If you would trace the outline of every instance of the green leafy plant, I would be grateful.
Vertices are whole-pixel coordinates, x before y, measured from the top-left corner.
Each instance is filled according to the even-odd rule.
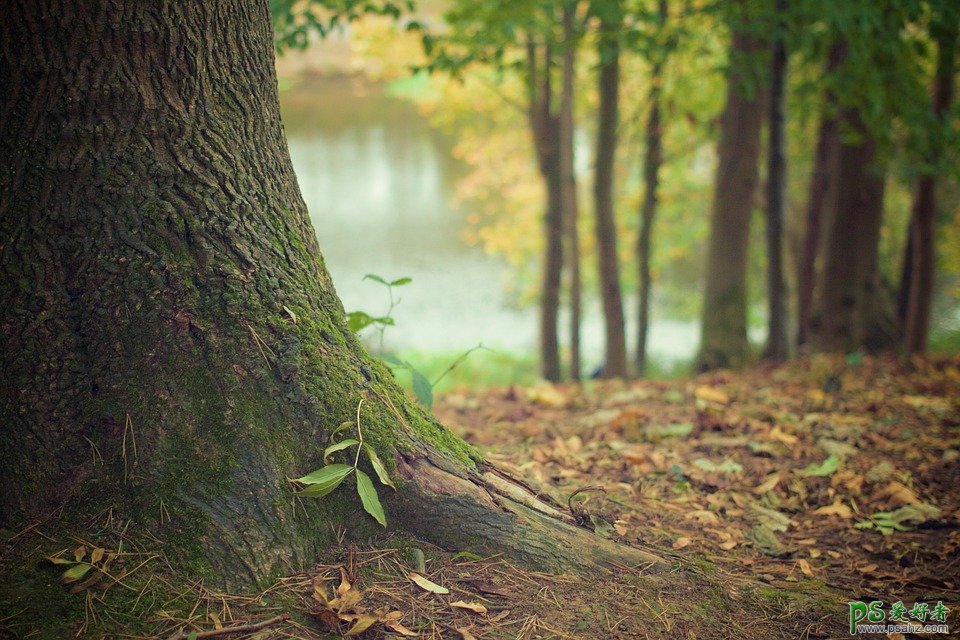
[[[389,281],[377,274],[366,274],[363,279],[376,282],[386,287],[389,298],[389,305],[386,313],[381,316],[373,316],[363,311],[353,311],[347,313],[348,327],[357,335],[364,329],[371,326],[375,327],[379,335],[379,353],[383,353],[384,334],[387,327],[396,325],[391,314],[401,300],[394,297],[394,288],[407,285],[413,281],[410,277],[403,277]]]
[[[324,451],[325,466],[293,481],[305,487],[296,494],[302,497],[321,498],[336,490],[349,477],[354,475],[358,495],[365,511],[370,515],[382,526],[386,527],[386,517],[375,487],[370,477],[358,467],[361,453],[365,453],[380,482],[396,490],[383,463],[373,448],[363,440],[360,417],[360,412],[363,402],[362,398],[357,407],[356,421],[347,421],[339,425],[330,435],[331,444]],[[332,462],[334,453],[348,450],[352,447],[356,447],[352,465]],[[355,427],[357,438],[348,437],[337,441],[337,436]]]

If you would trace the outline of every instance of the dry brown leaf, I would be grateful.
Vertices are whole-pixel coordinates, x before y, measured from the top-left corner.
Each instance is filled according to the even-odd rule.
[[[760,495],[764,494],[770,491],[773,491],[780,482],[781,476],[779,472],[775,472],[768,475],[761,484],[753,489],[753,493]]]
[[[91,554],[91,561],[90,559],[91,564],[95,564],[99,562],[103,558],[105,551],[103,548],[95,548]]]
[[[914,491],[909,487],[897,481],[892,481],[878,493],[880,496],[890,498],[891,502],[898,506],[902,506],[912,504],[919,504],[921,501]]]
[[[794,446],[799,442],[799,438],[791,434],[783,432],[778,426],[774,426],[770,431],[768,435],[770,439],[780,442],[788,446]]]
[[[817,509],[813,511],[813,515],[835,515],[845,519],[851,519],[853,515],[852,509],[844,503],[838,501],[831,504]]]
[[[361,634],[378,621],[377,617],[369,615],[358,615],[353,625],[345,634],[345,636],[353,636]]]
[[[810,546],[813,545],[817,543],[817,539],[813,538],[807,538],[805,539],[799,540],[795,543],[797,544],[806,546]]]
[[[86,547],[83,545],[79,545],[74,551],[74,558],[76,562],[80,562],[84,557],[86,553]]]
[[[810,564],[807,560],[801,558],[797,560],[797,563],[800,568],[802,573],[807,577],[811,577],[815,574]]]
[[[461,600],[450,604],[450,606],[457,608],[465,609],[481,615],[486,615],[488,609],[483,605],[478,603],[468,602]]]
[[[414,572],[410,572],[408,575],[409,579],[426,591],[437,594],[442,595],[449,593],[449,589],[441,586]]]
[[[383,625],[392,632],[405,637],[415,637],[419,635],[395,620],[389,619],[384,621],[383,620]]]
[[[348,579],[346,571],[343,567],[340,567],[341,581],[340,585],[336,588],[336,595],[339,597],[346,593],[352,589],[352,585]]]
[[[677,538],[672,545],[673,550],[679,550],[684,548],[690,545],[693,541],[688,537],[682,536]]]
[[[477,640],[475,636],[470,632],[469,628],[465,627],[457,628],[457,631],[460,633],[462,640]]]
[[[732,550],[737,546],[737,542],[734,540],[729,540],[724,542],[723,542],[718,545],[720,549],[727,550]]]
[[[695,397],[700,400],[707,402],[711,402],[725,405],[729,403],[730,399],[727,393],[713,387],[702,385],[695,388]]]
[[[699,509],[691,512],[686,515],[687,519],[693,519],[702,524],[719,524],[720,520],[716,513],[707,510]]]
[[[510,610],[505,610],[488,618],[488,622],[492,624],[500,621],[506,618],[510,614]]]

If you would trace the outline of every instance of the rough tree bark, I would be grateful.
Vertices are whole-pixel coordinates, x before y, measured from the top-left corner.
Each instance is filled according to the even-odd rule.
[[[351,491],[340,490],[321,501],[296,505],[287,479],[319,467],[330,428],[361,413],[364,440],[376,448],[400,487],[386,502],[389,523],[449,547],[508,554],[547,568],[578,568],[616,559],[632,563],[656,558],[607,543],[566,523],[557,510],[483,463],[475,453],[402,393],[385,367],[367,355],[348,329],[300,196],[280,123],[268,5],[234,0],[154,3],[56,0],[41,4],[5,2],[0,30],[0,158],[0,325],[2,329],[0,409],[1,525],[10,528],[52,512],[70,518],[106,510],[163,540],[165,555],[216,585],[240,589],[308,565],[318,550],[332,543],[334,524],[357,536],[375,528]]]
[[[570,307],[570,359],[569,378],[575,381],[581,378],[581,335],[582,281],[580,264],[581,258],[579,234],[579,212],[575,166],[575,144],[574,139],[575,127],[573,103],[576,62],[576,43],[578,36],[575,24],[578,2],[574,0],[565,0],[562,19],[564,39],[563,63],[559,129],[560,163],[562,178],[562,205],[567,249],[565,261],[567,266]]]
[[[907,301],[904,317],[905,348],[908,354],[923,353],[926,349],[933,290],[935,266],[936,191],[937,183],[935,171],[926,171],[918,177],[916,182],[909,237],[909,246],[904,263],[910,266],[901,285],[906,291],[902,297]],[[947,2],[943,7],[944,15],[931,29],[937,43],[938,53],[933,92],[932,105],[937,122],[934,131],[942,130],[944,117],[948,113],[953,100],[960,10]],[[932,156],[928,161],[935,166],[943,153],[943,144],[939,136],[933,136],[930,142]]]
[[[815,154],[815,164],[810,183],[801,256],[797,268],[797,346],[806,345],[816,280],[817,258],[821,244],[822,222],[832,191],[836,187],[833,173],[836,163],[836,155],[840,142],[839,128],[836,116],[837,102],[835,94],[829,90],[824,95],[824,105]],[[839,66],[842,56],[842,46],[836,44],[830,49],[824,75],[830,78]]]
[[[696,367],[701,370],[742,365],[748,355],[746,293],[747,259],[750,223],[757,183],[763,113],[757,80],[746,82],[743,66],[737,60],[755,56],[765,48],[763,41],[734,29],[731,42],[732,64],[727,89],[726,106],[722,117],[718,154],[719,158],[708,248],[705,295],[702,317],[702,338]]]
[[[885,180],[883,167],[878,164],[875,139],[863,123],[858,111],[849,107],[842,112],[841,122],[849,133],[848,139],[841,142],[836,157],[836,187],[824,222],[823,255],[823,269],[809,327],[808,342],[812,351],[853,351],[867,345],[882,322],[883,309],[879,287],[878,249],[883,207]]]
[[[541,68],[538,58],[538,46],[530,39],[527,44],[528,116],[540,173],[544,181],[547,199],[544,221],[545,244],[544,249],[540,311],[540,356],[541,374],[546,380],[558,381],[562,378],[559,350],[558,321],[563,263],[563,181],[560,160],[560,119],[552,109],[553,94],[552,85],[552,51],[550,46],[543,47],[543,63]]]
[[[661,89],[666,52],[655,53],[651,70],[649,101],[649,112],[646,128],[646,145],[643,166],[644,197],[642,204],[637,245],[638,281],[638,328],[635,364],[637,376],[644,376],[646,369],[646,350],[650,319],[649,311],[651,287],[651,236],[658,203],[657,191],[659,186],[659,174],[663,159],[662,142],[662,116]],[[663,29],[668,17],[668,8],[666,0],[658,0],[658,28]]]
[[[619,266],[613,196],[614,169],[617,140],[619,101],[619,63],[620,47],[617,38],[622,25],[622,9],[618,0],[601,4],[600,29],[598,46],[599,64],[599,77],[598,84],[599,98],[594,188],[595,224],[598,258],[598,266],[605,325],[605,360],[601,373],[602,377],[627,377],[624,317],[619,275]]]
[[[766,228],[768,263],[767,275],[768,303],[768,336],[764,354],[765,358],[776,361],[784,360],[789,356],[787,294],[783,263],[783,227],[785,216],[787,189],[786,128],[786,105],[787,57],[784,20],[787,9],[787,0],[776,0],[776,27],[771,49],[769,103],[769,122],[766,218]]]

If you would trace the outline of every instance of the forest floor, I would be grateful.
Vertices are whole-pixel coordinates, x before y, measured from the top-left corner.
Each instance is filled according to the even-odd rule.
[[[948,608],[947,624],[956,632],[960,607],[960,358],[902,362],[854,356],[805,358],[782,366],[760,366],[739,373],[723,371],[672,381],[592,381],[581,384],[452,391],[438,397],[435,412],[445,424],[482,450],[493,463],[555,499],[595,533],[663,555],[676,570],[661,575],[648,574],[643,567],[618,567],[608,575],[585,579],[531,572],[499,559],[447,552],[396,536],[367,547],[345,545],[309,574],[288,577],[263,594],[241,597],[216,593],[159,572],[141,574],[134,608],[81,588],[73,607],[73,634],[108,628],[122,629],[113,637],[240,638],[418,637],[475,640],[510,638],[849,638],[848,601],[882,601],[886,612],[898,601],[905,605],[904,620],[918,620],[917,602],[928,604],[927,625],[937,602]],[[7,612],[0,616],[0,633],[24,638]],[[166,601],[152,593],[179,593]],[[77,541],[87,554],[95,545]],[[127,559],[132,570],[140,556]]]

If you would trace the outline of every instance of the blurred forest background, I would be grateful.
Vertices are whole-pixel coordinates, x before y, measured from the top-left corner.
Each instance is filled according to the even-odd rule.
[[[442,384],[482,385],[625,375],[664,376],[814,351],[956,352],[960,345],[960,142],[954,94],[960,5],[953,0],[681,0],[433,1],[401,6],[388,2],[273,0],[283,116],[294,166],[339,295],[374,354],[399,356],[433,381],[462,353],[482,343]]]

